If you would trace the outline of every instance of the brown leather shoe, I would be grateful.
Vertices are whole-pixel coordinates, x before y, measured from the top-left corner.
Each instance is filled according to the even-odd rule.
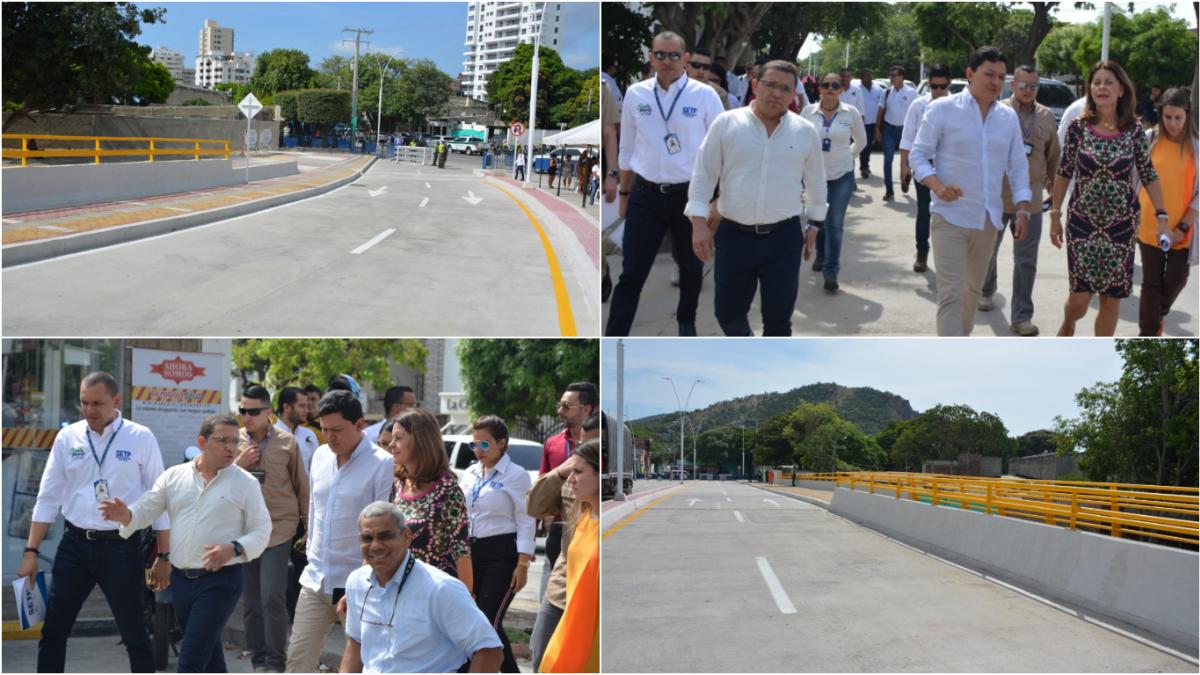
[[[912,268],[914,272],[922,273],[928,270],[927,262],[928,251],[918,251]]]

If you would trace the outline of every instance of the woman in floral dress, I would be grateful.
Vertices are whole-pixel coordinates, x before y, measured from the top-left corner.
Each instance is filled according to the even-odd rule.
[[[469,521],[464,494],[450,468],[436,418],[424,409],[413,409],[397,415],[392,428],[392,439],[388,448],[395,460],[396,478],[392,501],[404,511],[406,522],[413,534],[410,548],[415,558],[456,577],[466,585],[469,591],[474,590],[468,539]]]
[[[1097,337],[1114,335],[1121,299],[1131,295],[1135,246],[1139,212],[1135,183],[1138,175],[1160,214],[1159,229],[1166,230],[1163,194],[1150,159],[1144,132],[1134,113],[1135,88],[1124,70],[1115,61],[1096,62],[1088,76],[1087,102],[1082,114],[1069,125],[1052,197],[1050,238],[1053,245],[1061,249],[1064,237],[1061,208],[1071,177],[1076,180],[1070,203],[1066,235],[1070,290],[1058,336],[1073,336],[1076,322],[1085,316],[1093,294],[1100,294],[1100,309],[1094,325]]]

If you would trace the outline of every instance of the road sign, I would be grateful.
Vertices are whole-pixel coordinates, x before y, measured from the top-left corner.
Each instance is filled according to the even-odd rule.
[[[518,121],[513,121],[510,127],[510,132],[516,137],[520,137],[525,133],[525,129],[522,123]]]
[[[262,110],[263,106],[253,93],[248,93],[238,105],[239,110],[249,119],[253,118],[256,114]]]
[[[273,135],[272,130],[264,128],[259,131],[259,135],[258,146],[260,150],[270,149]]]
[[[254,130],[250,130],[246,132],[245,139],[245,145],[247,151],[251,150],[255,148],[257,143],[258,135]]]

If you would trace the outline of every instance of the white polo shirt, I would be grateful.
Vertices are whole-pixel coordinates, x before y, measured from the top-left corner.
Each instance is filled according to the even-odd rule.
[[[389,581],[381,587],[371,567],[364,565],[351,572],[346,583],[347,612],[345,623],[345,635],[359,643],[364,673],[454,673],[480,649],[501,647],[497,633],[460,581],[424,562],[416,561],[410,574],[400,588],[410,551]]]
[[[878,108],[882,99],[883,91],[880,87],[876,86],[872,83],[869,91],[860,81],[856,86],[861,97],[860,110],[864,120],[864,124],[875,124]]]
[[[536,522],[525,510],[525,497],[532,484],[528,472],[505,453],[492,469],[484,471],[482,462],[477,462],[468,467],[459,480],[459,484],[464,493],[470,521],[470,537],[481,538],[512,533],[517,533],[517,553],[534,554],[534,534]]]
[[[851,82],[848,88],[844,89],[839,96],[840,99],[843,103],[854,106],[859,112],[860,116],[862,115],[863,103],[862,93],[859,87]]]
[[[163,471],[163,462],[156,438],[147,427],[122,418],[118,409],[115,419],[98,436],[88,427],[86,420],[77,421],[60,430],[53,444],[43,472],[32,516],[33,522],[54,523],[60,510],[66,519],[80,528],[115,531],[118,523],[101,518],[95,491],[95,480],[106,480],[110,497],[118,497],[127,504],[131,504],[154,486],[156,480]],[[170,529],[170,519],[164,514],[152,522],[156,530]]]
[[[884,121],[888,124],[895,126],[902,126],[905,122],[907,112],[910,106],[918,96],[914,88],[905,84],[898,91],[893,87],[889,87],[884,94],[883,104],[885,108]]]
[[[374,444],[365,433],[347,462],[339,468],[336,456],[327,444],[320,446],[314,455],[310,476],[311,481],[307,549],[308,562],[299,581],[304,588],[323,593],[331,593],[334,588],[343,587],[350,572],[359,567],[362,561],[358,538],[358,517],[364,507],[375,501],[389,501],[394,480],[394,461],[391,455]]]
[[[283,420],[279,419],[274,425],[276,429],[289,433],[295,438],[299,446],[302,457],[305,467],[306,473],[311,473],[311,468],[312,459],[320,444],[314,432],[303,424],[298,425],[296,429],[289,428]]]
[[[618,111],[622,109],[622,96],[617,82],[612,76],[601,70],[600,75],[603,84],[606,86],[608,93],[612,95]]]
[[[627,90],[621,115],[620,141],[618,162],[620,170],[631,170],[645,179],[656,183],[675,184],[690,181],[697,153],[710,125],[725,109],[713,87],[690,80],[684,73],[664,91],[659,85],[657,76],[634,84]],[[673,133],[679,142],[679,151],[672,154],[668,149],[666,136]]]
[[[384,425],[387,422],[386,418],[376,423],[370,425],[364,428],[364,432],[371,442],[378,444],[379,437]]]

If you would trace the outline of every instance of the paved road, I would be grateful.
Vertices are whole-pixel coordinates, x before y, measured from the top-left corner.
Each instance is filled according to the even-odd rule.
[[[66,673],[120,673],[129,671],[129,661],[125,648],[119,644],[120,635],[98,637],[74,637],[69,639],[67,646]],[[6,673],[36,673],[37,659],[37,640],[5,640],[3,644],[3,657],[2,670]],[[253,666],[249,658],[241,658],[237,646],[226,643],[224,657],[229,673],[253,673]],[[177,672],[177,658],[170,654],[165,672]]]
[[[603,661],[606,672],[637,672],[940,671],[945,672],[1196,671],[1195,665],[1076,618],[1012,590],[898,544],[811,505],[742,484],[691,482],[604,539],[603,598]]]
[[[359,181],[320,197],[168,235],[3,270],[4,334],[10,336],[150,334],[198,336],[259,335],[308,336],[553,336],[598,334],[598,269],[575,234],[536,199],[499,180],[478,175],[479,158],[455,156],[444,170],[379,161]]]
[[[810,271],[811,261],[806,261],[800,274],[799,294],[792,322],[794,334],[824,336],[851,335],[936,335],[936,289],[935,272],[914,273],[911,268],[915,251],[916,190],[911,188],[906,196],[896,186],[896,202],[883,202],[882,157],[877,152],[871,156],[872,178],[858,181],[859,191],[854,193],[846,217],[838,294],[825,292],[821,273]],[[1033,296],[1035,311],[1033,322],[1040,327],[1042,336],[1054,336],[1063,318],[1062,308],[1069,288],[1066,254],[1049,244],[1049,218],[1044,216],[1038,270]],[[660,253],[644,288],[632,334],[647,336],[677,336],[675,312],[679,289],[668,284],[674,265],[669,253]],[[1009,327],[1012,284],[1012,240],[1007,234],[998,258],[998,286],[995,310],[976,313],[974,336],[1014,336]],[[1194,272],[1166,320],[1165,336],[1194,336],[1200,333],[1200,285]],[[1116,336],[1136,336],[1142,265],[1137,257],[1132,297],[1122,302]],[[699,304],[697,328],[699,335],[723,335],[713,313],[713,277],[710,262]],[[1076,335],[1092,336],[1098,301],[1094,299],[1088,316],[1076,325]],[[750,323],[756,334],[761,334],[761,316],[757,297],[750,311]],[[608,261],[614,285],[621,271],[620,255],[610,255]],[[610,305],[605,303],[605,320]]]

